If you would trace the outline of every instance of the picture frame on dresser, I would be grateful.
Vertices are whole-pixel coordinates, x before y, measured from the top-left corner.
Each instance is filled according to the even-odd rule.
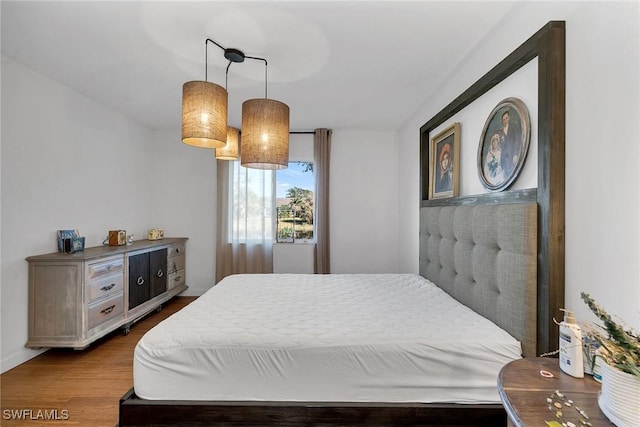
[[[79,231],[76,229],[61,229],[57,231],[57,242],[58,252],[65,252],[65,240],[79,237]]]
[[[72,237],[70,242],[70,246],[71,252],[76,252],[83,251],[85,246],[85,237]]]

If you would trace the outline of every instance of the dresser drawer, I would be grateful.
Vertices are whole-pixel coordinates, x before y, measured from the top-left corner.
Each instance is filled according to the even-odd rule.
[[[171,245],[168,249],[168,256],[169,258],[185,254],[185,245],[186,244],[183,243],[179,244]]]
[[[170,271],[167,282],[167,289],[172,289],[178,286],[185,284],[185,269],[181,269],[177,271]]]
[[[120,272],[124,271],[124,256],[119,256],[121,257],[114,258],[104,261],[91,264],[87,267],[87,279],[91,281],[91,280],[120,271]]]
[[[88,312],[88,328],[90,329],[108,320],[122,315],[124,303],[124,293],[120,293],[96,303],[89,305]]]
[[[106,296],[115,294],[123,291],[124,275],[122,271],[121,272],[92,280],[89,284],[89,303]]]
[[[185,255],[183,255],[174,257],[168,259],[168,263],[167,268],[168,273],[172,273],[185,268]]]

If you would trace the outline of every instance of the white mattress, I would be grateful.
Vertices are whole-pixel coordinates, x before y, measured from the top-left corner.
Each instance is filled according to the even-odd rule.
[[[376,274],[314,275],[268,274],[264,275],[237,275],[228,277],[186,307],[146,333],[136,346],[133,371],[135,393],[143,399],[273,401],[421,402],[498,403],[497,378],[500,370],[507,362],[521,357],[520,343],[494,324],[456,301],[423,277],[407,274]]]

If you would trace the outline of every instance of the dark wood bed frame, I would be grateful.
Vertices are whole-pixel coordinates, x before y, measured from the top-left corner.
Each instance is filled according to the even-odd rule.
[[[553,21],[547,24],[421,127],[421,207],[429,206],[486,204],[523,201],[536,201],[538,205],[538,280],[537,352],[541,354],[557,348],[558,332],[552,320],[564,303],[564,245],[565,137],[565,22]],[[538,58],[538,184],[537,189],[510,191],[449,199],[427,200],[428,188],[429,140],[430,132],[536,57]],[[119,406],[119,426],[240,426],[499,426],[507,424],[506,414],[501,405],[465,405],[459,404],[307,402],[228,402],[206,401],[151,401],[138,398],[132,389],[121,398]]]

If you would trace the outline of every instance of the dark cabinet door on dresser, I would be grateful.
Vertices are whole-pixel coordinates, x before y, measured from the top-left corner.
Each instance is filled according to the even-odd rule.
[[[158,250],[149,253],[150,275],[150,297],[152,298],[163,293],[167,290],[167,248]]]
[[[150,258],[148,252],[136,255],[131,255],[128,257],[129,263],[129,310],[150,299],[151,295],[150,288],[151,284],[149,276]]]
[[[162,293],[166,292],[167,288],[167,248],[161,249],[129,256],[129,310]]]

